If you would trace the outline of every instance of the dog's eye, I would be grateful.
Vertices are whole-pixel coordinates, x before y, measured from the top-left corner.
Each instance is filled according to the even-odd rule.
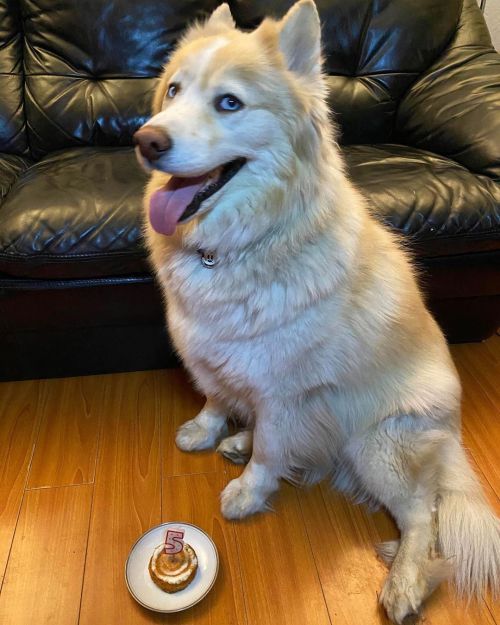
[[[240,110],[245,105],[235,96],[230,94],[226,94],[216,98],[215,103],[215,107],[217,111],[222,112],[234,112]]]
[[[176,83],[171,83],[169,86],[166,94],[168,98],[174,98],[175,96],[178,92],[180,88],[178,84]]]

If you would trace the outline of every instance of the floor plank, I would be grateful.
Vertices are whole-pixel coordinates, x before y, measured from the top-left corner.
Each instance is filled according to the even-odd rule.
[[[248,620],[248,625],[302,625],[310,623],[316,625],[329,625],[330,621],[314,560],[308,542],[307,535],[295,489],[284,483],[275,502],[275,513],[270,513],[258,515],[237,524],[236,532]]]
[[[69,378],[61,380],[45,380],[40,382],[44,389],[44,401],[42,410],[40,431],[29,477],[28,488],[34,488],[89,483],[93,482],[95,467],[99,426],[101,417],[106,376],[93,376],[78,378]]]
[[[0,599],[0,623],[8,625],[27,625],[38,624],[77,625],[85,558],[92,490],[92,486],[85,486],[28,491],[25,496]]]
[[[40,383],[36,382],[22,382],[4,383],[0,384],[0,588],[1,588],[10,549],[21,505],[39,423]]]
[[[181,369],[165,371],[156,373],[159,391],[159,397],[162,420],[163,470],[163,475],[172,476],[220,471],[224,471],[224,462],[218,454],[214,454],[212,451],[192,453],[181,452],[175,445],[175,435],[179,426],[187,420],[195,417],[204,405],[204,398],[196,393],[185,372]]]
[[[191,610],[170,616],[169,621],[172,625],[246,625],[246,619],[240,568],[235,535],[236,524],[226,521],[220,514],[219,494],[225,484],[225,476],[219,473],[210,473],[167,478],[164,478],[162,522],[175,520],[192,523],[204,529],[213,539],[219,552],[220,564],[218,577],[214,587],[207,597]]]
[[[159,390],[156,383],[157,377],[147,373],[114,375],[112,384],[108,386],[102,409],[105,415],[102,426],[84,582],[81,608],[80,625],[110,624],[133,625],[163,622],[163,618],[147,611],[138,605],[129,594],[124,581],[124,566],[131,547],[142,533],[161,522],[161,486],[159,420]]]
[[[500,407],[500,393],[497,389],[500,385],[500,366],[495,363],[495,353],[487,350],[485,345],[460,345],[453,348],[453,352],[462,383],[463,390],[462,399],[462,417],[464,442],[470,451],[493,490],[500,496],[500,421],[498,417]],[[484,357],[484,361],[479,355],[477,347],[483,348],[481,353]],[[495,336],[493,345],[500,345],[496,340]],[[496,377],[496,386],[492,377]]]
[[[386,566],[376,558],[374,545],[398,537],[398,533],[388,517],[379,511],[375,516],[370,515],[364,507],[354,505],[325,485],[301,491],[299,499],[308,533],[309,540],[315,560],[332,623],[340,625],[379,625],[389,623],[378,603],[378,596],[387,572]]]
[[[500,336],[495,335],[483,343],[476,343],[457,345],[452,346],[451,350],[458,364],[459,370],[462,372],[465,368],[479,384],[494,403],[498,406],[500,405]]]

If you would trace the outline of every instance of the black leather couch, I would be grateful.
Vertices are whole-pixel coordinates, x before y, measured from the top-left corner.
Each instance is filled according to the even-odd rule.
[[[0,0],[0,379],[10,379],[150,368],[168,365],[174,359],[163,326],[161,298],[150,271],[141,238],[141,196],[145,180],[131,149],[131,135],[147,117],[159,70],[188,21],[213,11],[219,0],[57,0]],[[318,2],[322,19],[331,104],[342,130],[342,142],[351,175],[370,200],[380,218],[404,233],[415,254],[429,303],[451,341],[482,340],[497,328],[500,315],[500,56],[493,49],[477,0],[325,0]],[[240,27],[254,27],[265,13],[283,14],[292,1],[234,0],[229,4]]]

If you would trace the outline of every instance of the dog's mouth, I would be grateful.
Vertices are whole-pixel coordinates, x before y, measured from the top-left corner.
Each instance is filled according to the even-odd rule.
[[[201,176],[190,178],[172,176],[164,187],[156,191],[152,196],[150,202],[150,219],[153,229],[162,234],[169,235],[173,234],[178,224],[183,223],[195,215],[206,200],[217,192],[234,177],[246,162],[245,158],[238,158],[214,169]]]

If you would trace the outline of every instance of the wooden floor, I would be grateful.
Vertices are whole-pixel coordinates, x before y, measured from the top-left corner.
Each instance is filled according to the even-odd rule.
[[[285,484],[276,500],[276,511],[238,523],[226,522],[219,513],[218,494],[225,484],[241,471],[212,453],[183,454],[174,447],[174,433],[179,424],[196,413],[202,403],[179,370],[0,384],[0,625],[136,625],[154,623],[213,625],[366,625],[387,623],[376,602],[386,571],[376,558],[372,544],[397,535],[392,522],[381,512],[371,515],[322,485],[303,492]],[[195,523],[212,535],[221,556],[221,570],[215,586],[206,599],[191,610],[163,617],[139,607],[129,595],[124,582],[124,562],[134,541],[150,527],[171,519]],[[464,438],[493,506],[500,513],[500,338],[494,337],[485,343],[452,347],[464,386]],[[424,615],[426,625],[500,625],[500,607],[489,600],[469,607],[455,602],[445,586],[431,598]]]

